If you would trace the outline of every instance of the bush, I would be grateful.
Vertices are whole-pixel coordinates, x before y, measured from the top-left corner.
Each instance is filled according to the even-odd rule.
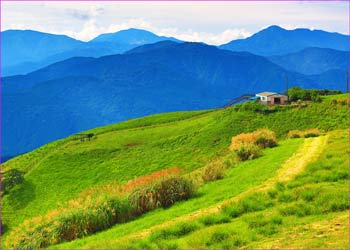
[[[302,131],[304,132],[304,138],[312,137],[316,137],[320,135],[320,131],[318,129],[314,128],[306,130]]]
[[[225,167],[223,167],[220,163],[216,162],[210,164],[203,169],[202,178],[205,183],[224,178]]]
[[[290,132],[289,130],[287,137],[290,138],[299,138],[303,137],[303,135],[302,131],[298,130],[291,130]]]
[[[258,113],[261,113],[265,114],[270,112],[268,111],[270,111],[268,106],[261,103],[257,101],[248,101],[241,104],[235,105],[234,108],[235,110],[244,111],[250,111]]]
[[[274,132],[270,130],[266,129],[260,129],[254,132],[253,133],[255,140],[255,144],[262,148],[273,147],[277,146],[277,140]]]
[[[151,210],[153,210],[159,207],[168,207],[172,205],[179,200],[186,199],[192,196],[194,192],[194,186],[192,182],[186,178],[181,176],[171,176],[167,177],[156,183],[138,188],[133,191],[129,196],[129,200],[133,208],[135,215],[139,215]]]
[[[250,160],[258,157],[262,155],[262,152],[260,147],[254,144],[250,143],[244,143],[246,144],[242,144],[236,151],[237,157],[240,159],[238,160],[244,161],[249,159]]]
[[[256,139],[253,133],[243,133],[236,136],[232,137],[230,149],[232,150],[236,150],[240,148],[243,144],[249,144],[247,143],[255,144],[256,140]]]
[[[288,89],[287,93],[290,101],[295,101],[299,100],[306,101],[321,102],[322,100],[320,96],[326,95],[330,95],[339,94],[342,92],[338,90],[330,90],[324,89],[326,90],[306,89],[302,89],[298,87],[293,87],[289,89]]]
[[[261,148],[273,147],[277,145],[277,140],[274,132],[270,130],[266,129],[260,129],[251,133],[243,133],[236,136],[232,137],[230,149],[235,151],[238,152],[246,159],[250,159],[249,158],[245,158],[245,154],[244,152],[246,148],[253,147],[250,145],[256,145],[260,147]]]
[[[316,137],[320,135],[320,131],[318,129],[314,128],[310,129],[304,130],[303,131],[299,130],[292,130],[288,132],[288,138],[300,138],[302,137],[307,138],[312,137]]]
[[[10,169],[2,174],[1,187],[2,192],[5,194],[6,194],[17,185],[23,183],[24,179],[24,172],[16,169]]]
[[[335,104],[337,104],[337,103],[344,106],[347,105],[349,108],[350,106],[350,98],[343,98],[336,100],[331,100],[333,101],[331,102],[336,101]]]

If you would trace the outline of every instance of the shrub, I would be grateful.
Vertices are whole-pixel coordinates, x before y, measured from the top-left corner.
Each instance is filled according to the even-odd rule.
[[[164,178],[158,182],[145,186],[135,189],[129,196],[129,200],[133,208],[134,213],[138,215],[142,214],[148,211],[153,210],[159,207],[168,207],[172,205],[179,200],[186,199],[192,196],[194,192],[194,187],[193,182],[182,176],[171,176]]]
[[[233,137],[232,138],[230,149],[232,150],[236,150],[240,148],[243,144],[249,144],[247,143],[255,144],[256,140],[253,133],[243,133]]]
[[[314,128],[306,130],[304,132],[304,138],[312,137],[316,137],[320,135],[320,131],[318,129]]]
[[[320,131],[318,129],[314,128],[310,129],[304,130],[303,131],[299,130],[292,130],[288,132],[288,138],[298,138],[302,137],[307,138],[312,137],[316,137],[320,135]]]
[[[16,169],[10,169],[2,174],[1,187],[2,192],[5,194],[6,194],[17,185],[23,183],[24,179],[24,172]]]
[[[341,93],[341,91],[337,90],[330,90],[324,89],[326,90],[305,89],[302,89],[298,87],[293,87],[287,90],[290,102],[291,101],[298,101],[296,100],[308,101],[321,102],[322,100],[320,96],[325,95],[332,95]]]
[[[202,174],[202,178],[205,183],[224,178],[225,167],[224,167],[218,162],[213,162],[204,168]]]
[[[299,138],[303,137],[303,135],[302,131],[298,130],[291,130],[290,132],[289,130],[287,137],[290,138]]]
[[[274,132],[270,130],[266,129],[260,129],[256,131],[251,133],[243,133],[233,137],[231,143],[230,149],[235,151],[237,155],[240,160],[246,160],[255,158],[261,155],[261,150],[259,150],[259,146],[261,148],[273,147],[277,145],[277,140]]]
[[[182,176],[173,176],[162,181],[156,186],[157,190],[157,195],[159,198],[160,203],[162,207],[168,207],[174,204],[176,201],[189,198],[190,197],[194,194],[195,190],[192,181]]]
[[[260,129],[252,133],[255,139],[255,144],[262,148],[273,147],[277,146],[277,140],[274,132],[270,130],[266,129]]]
[[[246,144],[242,144],[236,151],[237,157],[240,159],[238,160],[244,161],[249,159],[250,160],[258,157],[262,155],[262,152],[260,147],[254,144],[250,143],[244,143]]]
[[[235,105],[234,108],[235,110],[244,111],[249,111],[259,113],[264,113],[262,114],[269,113],[269,107],[265,105],[260,103],[257,101],[248,101],[241,104]]]
[[[350,106],[350,98],[341,98],[343,99],[338,99],[337,102],[338,104],[343,105],[345,106],[346,104],[349,108]]]

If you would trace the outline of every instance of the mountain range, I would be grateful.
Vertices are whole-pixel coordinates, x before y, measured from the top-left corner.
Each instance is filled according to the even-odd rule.
[[[29,30],[9,30],[1,32],[2,42],[1,50],[2,64],[2,75],[5,76],[20,74],[25,74],[49,65],[53,63],[67,59],[76,56],[97,57],[125,52],[126,51],[138,46],[149,43],[153,43],[165,40],[180,41],[170,37],[158,36],[148,31],[136,29],[129,29],[114,33],[102,34],[88,42],[79,41],[64,35],[58,35]]]
[[[245,51],[264,56],[282,55],[299,51],[309,47],[328,48],[344,51],[350,51],[349,36],[337,33],[333,33],[320,30],[313,30],[301,28],[293,30],[287,30],[275,25],[273,25],[256,33],[250,37],[243,39],[234,40],[226,44],[220,46],[220,48],[235,51]]]
[[[268,57],[271,61],[283,67],[288,70],[297,72],[308,75],[316,74],[320,74],[332,70],[344,70],[349,68],[349,64],[350,52],[346,51],[341,51],[332,49],[311,47],[312,48],[307,48],[297,52],[284,55]]]
[[[63,36],[49,35],[42,41],[33,54],[29,53],[25,57],[25,49],[14,52],[14,60],[6,59],[11,62],[36,61],[40,63],[58,60],[58,61],[25,75],[16,75],[2,78],[3,91],[2,124],[3,131],[2,142],[2,160],[28,151],[54,140],[91,128],[151,114],[170,111],[207,109],[221,107],[232,99],[242,94],[269,91],[284,92],[287,77],[290,86],[298,86],[308,88],[325,88],[345,90],[344,78],[347,52],[324,48],[305,48],[301,51],[292,54],[264,57],[248,52],[237,52],[201,43],[182,42],[173,38],[154,36],[149,32],[132,29],[127,31],[102,35],[86,43]],[[63,46],[51,46],[44,45],[55,38],[62,39]],[[311,59],[299,66],[298,59],[307,57]],[[12,44],[4,55],[4,59],[16,46]],[[24,40],[18,39],[17,46],[26,46]],[[118,49],[122,50],[131,49],[121,54],[114,54]],[[317,56],[322,53],[329,56],[322,61],[323,56]],[[152,44],[146,43],[161,40]],[[105,53],[109,55],[97,57]],[[36,63],[29,63],[32,67]],[[85,53],[83,58],[80,52]],[[333,33],[328,34],[333,37]]]

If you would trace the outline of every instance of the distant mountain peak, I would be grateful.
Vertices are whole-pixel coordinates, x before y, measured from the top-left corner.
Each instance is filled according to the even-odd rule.
[[[160,41],[165,40],[180,41],[176,39],[171,37],[169,37],[159,36],[151,32],[146,30],[133,28],[129,28],[129,29],[122,30],[112,33],[110,33],[102,34],[91,40],[90,42],[112,42],[138,44],[154,43]]]
[[[283,30],[284,32],[285,29],[277,25],[273,25],[269,26],[261,31],[265,31],[263,30],[267,31],[265,30],[274,31],[282,31]]]
[[[288,30],[276,25],[272,25],[262,30],[247,38],[243,39],[234,40],[226,44],[220,46],[220,48],[235,51],[245,51],[264,56],[280,55],[297,52],[305,48],[312,47],[327,48],[346,51],[349,50],[348,43],[349,36],[348,35],[320,30],[313,30],[305,28],[299,28],[291,30]]]

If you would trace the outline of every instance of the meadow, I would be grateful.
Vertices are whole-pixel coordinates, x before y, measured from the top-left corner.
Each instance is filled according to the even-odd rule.
[[[305,103],[293,106],[267,108],[250,104],[238,105],[232,108],[206,111],[178,112],[151,116],[91,130],[86,132],[95,134],[90,141],[81,142],[72,136],[46,145],[34,151],[12,159],[3,165],[3,171],[16,169],[24,172],[24,182],[12,189],[3,198],[3,221],[6,239],[12,229],[26,220],[64,206],[70,200],[75,199],[91,188],[98,188],[109,183],[118,183],[122,185],[138,177],[175,166],[180,168],[185,175],[194,175],[209,164],[215,163],[219,159],[229,159],[231,138],[241,133],[251,132],[260,128],[268,128],[276,133],[279,143],[278,147],[265,149],[262,156],[252,160],[237,163],[228,161],[229,166],[222,179],[201,184],[194,196],[185,201],[177,202],[169,208],[160,208],[142,215],[137,219],[123,223],[101,233],[58,246],[64,248],[116,246],[123,242],[124,246],[175,247],[181,248],[195,246],[200,234],[211,235],[213,240],[209,242],[201,241],[202,247],[227,247],[230,242],[234,242],[238,246],[257,246],[267,239],[266,244],[279,244],[271,239],[287,237],[285,229],[300,230],[298,222],[290,222],[295,220],[303,224],[304,220],[311,224],[332,218],[331,214],[344,216],[344,197],[335,197],[336,201],[323,209],[316,208],[324,201],[311,198],[301,198],[309,194],[298,195],[304,187],[311,194],[321,188],[322,196],[340,190],[339,194],[345,194],[344,185],[348,173],[344,169],[345,154],[340,156],[339,152],[344,149],[345,132],[330,132],[337,129],[346,129],[349,112],[346,103],[342,101],[346,95],[325,97],[321,103]],[[312,165],[286,184],[281,183],[281,190],[276,186],[263,195],[270,204],[256,211],[240,211],[238,216],[233,216],[228,205],[226,209],[218,208],[217,204],[235,197],[273,178],[288,158],[301,149],[307,139],[287,139],[289,130],[302,130],[316,128],[323,134],[329,134],[328,146],[333,149],[331,156],[326,157],[329,162],[328,169],[322,164],[327,161],[322,159],[313,164],[319,164],[319,184],[311,180],[315,174],[307,172]],[[250,216],[271,217],[273,221],[263,221],[258,225],[250,225]],[[234,232],[242,227],[248,233],[241,239],[233,239]],[[166,222],[178,217],[183,218],[185,224],[171,225],[167,228]],[[186,217],[196,212],[196,220],[186,221]],[[140,234],[146,237],[138,242],[132,237]],[[260,228],[270,228],[272,233],[260,233]],[[300,214],[288,214],[288,211],[297,211],[296,207],[301,207]],[[149,230],[159,224],[165,224],[163,229]],[[221,228],[221,232],[214,236],[214,228]],[[209,213],[208,218],[201,217],[202,213]],[[324,179],[329,175],[333,177],[333,181]],[[333,164],[339,167],[333,170]],[[161,242],[154,246],[154,241]],[[145,229],[147,234],[141,234]]]

